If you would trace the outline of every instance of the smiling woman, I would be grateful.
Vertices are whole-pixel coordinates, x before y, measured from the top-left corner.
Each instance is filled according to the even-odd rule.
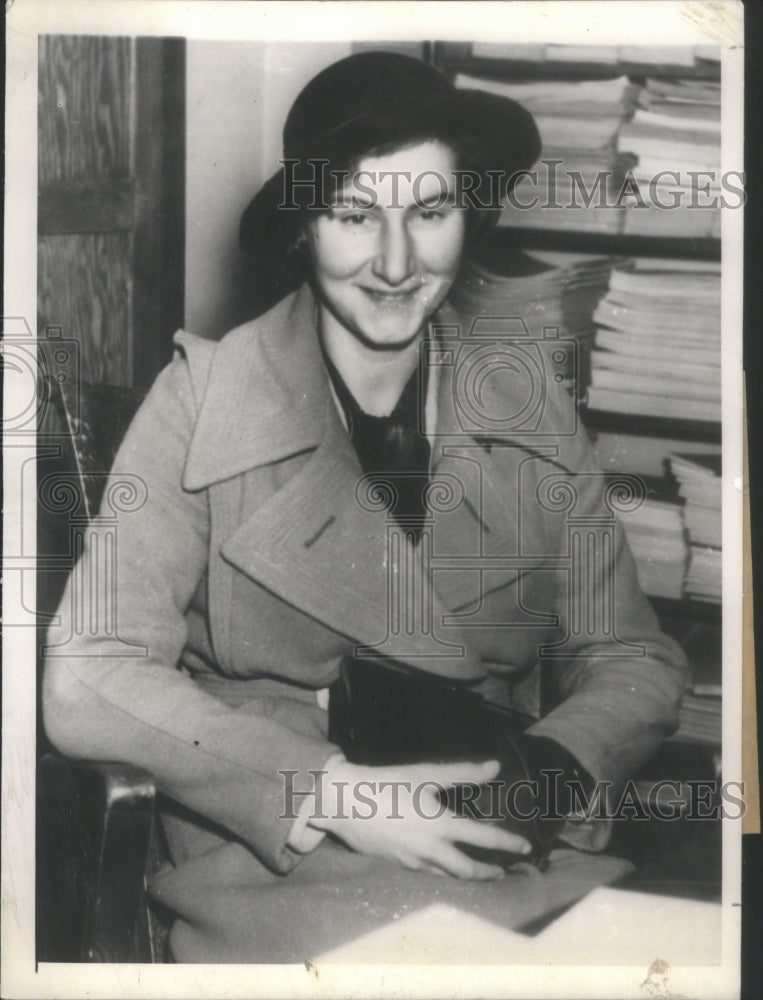
[[[428,201],[442,201],[440,178],[452,178],[456,154],[441,142],[429,141],[378,157],[363,157],[356,172],[364,175],[369,196],[364,201],[353,195],[350,205],[341,202],[310,221],[307,228],[315,284],[319,298],[319,323],[325,350],[350,389],[367,412],[382,416],[392,409],[417,362],[419,350],[418,340],[430,315],[442,304],[457,274],[462,254],[465,228],[464,211],[449,201],[437,208],[429,207]],[[393,176],[398,182],[393,193],[388,182]],[[429,171],[422,184],[413,184],[425,171]]]
[[[284,129],[284,166],[258,192],[241,219],[240,241],[258,267],[299,273],[303,284],[267,313],[213,344],[181,331],[174,361],[160,374],[118,454],[113,471],[140,476],[147,488],[145,506],[121,523],[113,584],[119,591],[118,622],[106,632],[77,630],[77,621],[98,621],[77,586],[92,576],[99,544],[97,522],[48,641],[67,655],[50,657],[45,674],[45,721],[50,739],[66,754],[136,763],[155,774],[171,858],[151,883],[151,894],[174,918],[169,947],[176,961],[299,961],[434,899],[456,902],[517,926],[569,892],[568,870],[552,856],[546,882],[522,858],[544,865],[557,836],[601,848],[607,832],[565,825],[574,800],[600,780],[621,784],[675,727],[685,659],[661,630],[636,581],[633,561],[584,438],[567,418],[571,399],[502,324],[490,341],[477,337],[447,301],[464,256],[499,211],[481,183],[487,177],[505,193],[540,152],[532,116],[511,100],[456,89],[434,68],[398,54],[366,52],[338,62],[312,80],[294,102]],[[511,680],[537,676],[541,667],[553,693],[539,718],[511,714]],[[482,792],[491,781],[508,794],[493,822],[453,803],[452,785]],[[532,389],[542,405],[530,430],[522,421],[527,371],[542,381]],[[465,175],[474,197],[461,204]]]

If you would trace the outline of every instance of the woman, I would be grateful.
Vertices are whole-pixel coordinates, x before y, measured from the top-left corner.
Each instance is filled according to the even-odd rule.
[[[487,852],[528,853],[527,837],[513,829],[433,808],[440,800],[425,783],[483,785],[498,775],[501,762],[466,757],[451,764],[371,767],[350,763],[327,737],[325,694],[347,662],[374,651],[408,666],[480,687],[486,677],[523,675],[542,657],[554,679],[558,706],[521,736],[521,751],[533,767],[617,782],[628,776],[674,727],[684,665],[680,652],[661,632],[637,585],[632,560],[620,532],[586,592],[592,604],[617,594],[616,628],[571,629],[575,596],[568,582],[567,521],[551,487],[565,480],[584,519],[607,514],[582,436],[563,430],[565,397],[552,380],[542,386],[544,406],[530,433],[511,422],[523,405],[517,373],[499,364],[475,398],[459,381],[459,363],[473,359],[466,328],[446,302],[466,249],[496,217],[495,178],[501,195],[539,153],[538,133],[528,113],[508,100],[456,90],[433,68],[399,55],[368,53],[350,57],[319,74],[297,98],[284,129],[285,166],[257,195],[242,219],[241,245],[277,274],[301,269],[305,283],[264,316],[232,332],[216,345],[180,332],[176,358],[157,380],[117,456],[114,472],[141,476],[147,486],[147,504],[120,522],[116,566],[117,636],[77,635],[46,666],[44,707],[48,736],[65,754],[130,761],[151,770],[164,797],[163,819],[172,859],[152,884],[153,895],[175,915],[170,948],[177,961],[297,961],[331,943],[368,926],[368,897],[382,919],[437,896],[530,917],[535,903]],[[422,568],[415,595],[430,611],[391,629],[390,589],[406,559]],[[433,483],[448,484],[457,501],[439,509],[430,499]],[[74,636],[72,582],[61,606],[64,635]],[[345,808],[344,793],[362,787],[373,808]],[[540,877],[519,866],[535,893]],[[373,493],[381,478],[393,488]]]

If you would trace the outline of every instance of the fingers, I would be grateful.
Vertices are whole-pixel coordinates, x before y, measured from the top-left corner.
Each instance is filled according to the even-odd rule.
[[[447,874],[460,879],[489,880],[504,877],[503,867],[467,855],[457,844],[488,851],[506,852],[506,857],[531,854],[530,844],[524,837],[488,822],[468,818],[448,809],[438,790],[459,784],[482,785],[496,777],[500,769],[498,760],[479,762],[460,762],[438,765],[428,764],[391,768],[368,769],[346,764],[347,778],[378,789],[372,811],[363,816],[352,814],[328,819],[322,826],[330,829],[353,850],[393,858],[406,868]],[[396,821],[389,820],[391,806],[395,809]],[[388,801],[393,786],[395,794],[393,801]]]
[[[444,877],[454,873],[447,870],[442,864],[438,864],[433,860],[427,860],[427,857],[416,854],[405,850],[401,849],[396,852],[396,858],[402,866],[410,870],[417,871],[422,871]],[[439,854],[436,842],[430,848],[431,857],[435,857]]]
[[[443,868],[431,862],[423,861],[419,861],[418,866],[418,870],[425,871],[430,874],[434,874],[446,878],[450,877],[450,873]]]
[[[432,765],[417,765],[415,770],[425,776],[427,780],[438,783],[446,787],[459,784],[482,784],[495,778],[500,770],[500,763],[496,759],[483,762],[462,762]]]
[[[484,863],[470,858],[447,841],[437,840],[432,843],[423,866],[428,870],[435,870],[439,869],[447,874],[460,879],[471,880],[493,880],[505,877],[505,871],[500,866]]]
[[[450,876],[466,880],[493,880],[505,877],[505,870],[498,865],[478,861],[469,857],[445,839],[436,836],[425,839],[421,839],[414,850],[399,847],[394,853],[397,860],[402,866],[410,870],[423,871],[441,876]]]
[[[518,834],[511,832],[500,826],[489,823],[470,820],[457,816],[449,839],[488,849],[504,851],[515,854],[529,854],[532,848],[528,840]]]

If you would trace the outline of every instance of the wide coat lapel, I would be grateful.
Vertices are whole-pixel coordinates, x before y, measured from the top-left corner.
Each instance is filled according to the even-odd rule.
[[[475,348],[465,335],[467,323],[448,303],[439,312],[430,349],[431,369],[436,372],[437,404],[432,457],[433,481],[457,485],[458,501],[435,514],[433,560],[435,586],[447,607],[460,614],[450,621],[469,617],[469,610],[478,611],[486,593],[516,581],[522,572],[521,541],[519,518],[523,463],[529,456],[520,437],[492,432],[491,425],[516,409],[510,381],[487,379],[482,389],[481,408],[488,418],[483,429],[467,424],[458,396],[464,391],[460,374],[472,361],[471,353]]]
[[[213,362],[183,482],[189,490],[220,484],[231,477],[256,476],[263,466],[302,456],[293,475],[243,516],[234,531],[222,540],[221,553],[227,561],[290,604],[353,640],[360,655],[389,655],[444,676],[476,678],[484,674],[478,657],[456,625],[445,625],[451,609],[432,586],[427,545],[415,550],[369,487],[332,398],[315,331],[315,303],[306,286],[261,320],[229,335],[221,342]],[[480,523],[468,515],[471,541],[478,546]],[[445,529],[460,533],[456,518]]]

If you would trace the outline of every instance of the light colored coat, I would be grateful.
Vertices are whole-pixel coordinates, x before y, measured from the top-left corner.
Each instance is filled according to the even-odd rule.
[[[51,630],[52,654],[45,669],[44,718],[51,741],[69,755],[131,761],[152,771],[162,792],[181,805],[184,819],[167,820],[176,865],[233,836],[248,846],[272,872],[287,872],[299,859],[286,845],[292,822],[283,813],[283,770],[296,771],[295,790],[313,789],[312,769],[320,768],[333,752],[314,693],[335,679],[341,657],[358,646],[382,644],[389,636],[390,520],[356,489],[363,475],[331,393],[315,335],[316,304],[306,286],[259,319],[236,330],[216,344],[178,333],[176,357],[155,383],[119,451],[113,474],[139,476],[148,491],[143,508],[119,517],[115,577],[117,638],[76,629],[75,573],[61,605],[61,630]],[[443,492],[430,529],[432,577],[421,584],[432,609],[433,632],[420,620],[397,652],[417,666],[454,676],[525,675],[541,658],[560,704],[532,728],[566,746],[595,777],[622,780],[675,728],[685,665],[679,648],[659,630],[654,613],[637,586],[632,557],[602,498],[602,478],[594,471],[584,433],[558,435],[559,415],[552,384],[540,426],[524,437],[465,428],[456,368],[446,362],[435,380],[432,471]],[[596,566],[586,607],[599,609],[584,629],[572,610],[570,538],[588,525],[614,542],[590,554]],[[486,381],[482,402],[494,428],[520,409],[510,374]],[[81,559],[86,578],[97,557],[91,544]],[[608,600],[614,608],[614,630],[606,625]]]

